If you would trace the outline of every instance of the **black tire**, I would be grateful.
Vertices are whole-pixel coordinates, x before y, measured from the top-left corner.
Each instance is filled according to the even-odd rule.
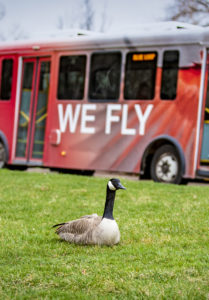
[[[1,141],[0,144],[0,169],[4,167],[6,163],[6,150],[4,145]]]
[[[173,146],[167,144],[158,148],[153,157],[151,164],[151,177],[154,181],[159,182],[178,184],[180,184],[182,180],[181,160],[177,151]]]
[[[17,165],[7,165],[7,168],[10,170],[15,171],[19,171],[17,170],[21,171],[25,171],[27,168],[27,166]]]

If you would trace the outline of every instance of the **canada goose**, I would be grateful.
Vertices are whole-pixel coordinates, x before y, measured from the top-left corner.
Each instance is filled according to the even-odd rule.
[[[103,216],[101,217],[96,214],[88,215],[82,217],[76,220],[54,225],[53,227],[60,226],[56,229],[56,233],[60,236],[60,238],[70,243],[90,245],[90,244],[105,245],[113,245],[119,243],[120,239],[120,232],[117,224],[113,216],[113,210],[116,190],[125,188],[121,183],[119,179],[112,178],[114,179],[109,180],[107,185],[105,206]]]

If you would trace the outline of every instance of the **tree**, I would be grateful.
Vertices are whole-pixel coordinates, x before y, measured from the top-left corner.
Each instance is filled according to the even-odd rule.
[[[4,17],[6,12],[5,7],[1,2],[0,5],[0,19],[1,21]]]
[[[68,28],[73,28],[93,31],[96,30],[102,32],[104,32],[106,28],[110,22],[108,22],[108,18],[106,13],[108,0],[103,0],[104,4],[103,9],[101,14],[95,11],[94,7],[93,2],[92,0],[79,0],[72,8],[72,3],[69,11],[65,11],[63,15],[59,16],[57,22],[57,28],[61,30]],[[99,18],[99,23],[98,21]]]
[[[16,23],[12,23],[14,24],[11,24],[8,35],[12,40],[16,40],[25,39],[29,38],[29,36],[25,31],[20,24]]]
[[[23,29],[22,29],[20,24],[10,24],[12,25],[8,26],[7,30],[1,30],[0,33],[0,41],[5,41],[9,39],[16,40],[20,39],[24,39],[28,37],[28,36]],[[5,18],[6,14],[6,10],[4,5],[0,2],[0,21],[1,21]]]
[[[192,24],[205,26],[209,26],[209,0],[175,0],[174,5],[168,8],[168,12],[170,16],[168,18],[169,20],[187,22]]]
[[[1,2],[0,4],[0,22],[4,17],[6,12],[5,7]],[[0,40],[5,40],[4,34],[1,32],[0,33]]]
[[[80,24],[80,28],[83,29],[89,30],[93,30],[94,26],[94,12],[91,0],[83,0],[84,10],[83,16],[83,20]]]
[[[104,1],[104,5],[101,16],[100,28],[99,31],[101,32],[105,32],[106,28],[107,30],[108,25],[110,25],[110,20],[107,16],[106,11],[107,13],[107,9],[108,1],[106,1],[108,0]]]

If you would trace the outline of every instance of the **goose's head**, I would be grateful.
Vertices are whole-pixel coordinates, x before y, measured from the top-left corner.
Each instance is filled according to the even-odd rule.
[[[108,184],[108,188],[113,191],[115,191],[119,189],[126,189],[121,183],[119,179],[115,178],[111,178],[113,179],[109,180]]]

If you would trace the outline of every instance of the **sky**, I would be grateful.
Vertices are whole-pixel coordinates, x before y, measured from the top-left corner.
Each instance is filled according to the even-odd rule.
[[[78,28],[82,22],[83,4],[83,0],[0,0],[0,11],[2,7],[5,11],[5,15],[0,21],[0,38],[7,39],[15,38],[19,36],[24,37],[30,36],[34,32],[52,32],[59,29],[59,25],[62,24],[63,29],[74,28]],[[105,32],[121,31],[124,28],[136,26],[141,23],[153,22],[165,20],[167,15],[167,8],[173,4],[175,0],[91,0],[94,11],[95,22],[94,27],[94,31],[99,31],[103,23]],[[101,21],[105,19],[105,23]]]

